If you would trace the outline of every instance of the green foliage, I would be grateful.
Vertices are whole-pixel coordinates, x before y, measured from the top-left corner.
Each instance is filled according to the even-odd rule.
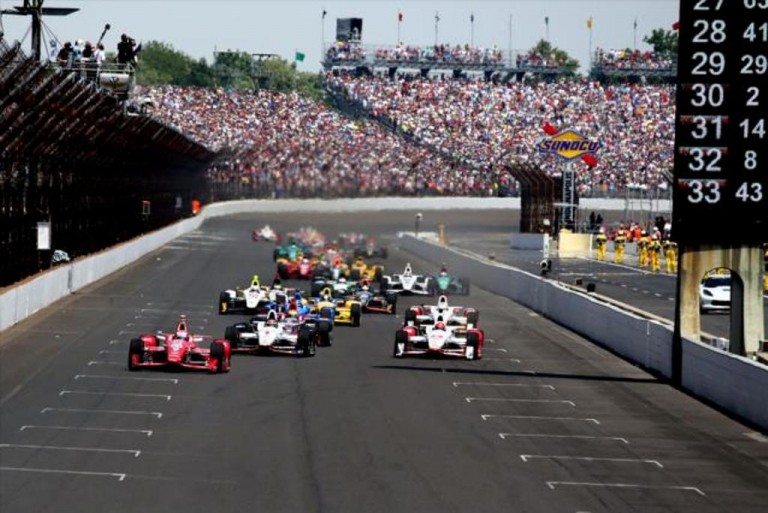
[[[144,85],[155,85],[170,84],[184,86],[209,86],[213,84],[208,67],[204,59],[197,61],[183,53],[176,50],[168,44],[156,41],[150,41],[142,46],[137,73],[137,83]]]
[[[557,62],[559,66],[574,70],[578,68],[579,64],[578,60],[574,59],[565,51],[556,47],[552,46],[550,42],[542,39],[533,47],[533,50],[544,58],[553,59]]]
[[[284,92],[296,91],[308,98],[319,101],[325,97],[319,75],[297,71],[295,65],[279,58],[272,58],[257,63],[249,53],[242,51],[228,51],[215,53],[213,64],[209,66],[204,59],[196,60],[165,43],[157,41],[151,41],[143,45],[137,72],[137,82],[142,85],[169,85],[208,87],[220,86],[229,89],[239,89],[250,90],[258,88],[269,89]]]
[[[671,59],[675,59],[677,55],[679,36],[677,31],[669,31],[662,28],[652,30],[650,35],[644,35],[643,42],[652,46],[654,52],[661,57]]]

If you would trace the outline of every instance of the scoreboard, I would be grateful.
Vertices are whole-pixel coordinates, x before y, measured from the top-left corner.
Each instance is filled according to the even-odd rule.
[[[673,212],[673,238],[685,244],[752,245],[768,242],[768,0],[680,0],[679,39],[675,133]]]

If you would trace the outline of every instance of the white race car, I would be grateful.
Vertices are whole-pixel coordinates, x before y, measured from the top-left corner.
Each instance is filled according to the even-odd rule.
[[[385,275],[382,278],[381,287],[383,294],[404,294],[434,296],[437,290],[436,285],[432,276],[413,273],[410,263],[407,263],[403,272],[399,274]]]
[[[275,232],[268,224],[260,229],[254,229],[252,233],[252,239],[255,241],[262,241],[279,242],[280,238],[279,233]]]
[[[225,339],[229,341],[233,352],[256,353],[277,353],[308,357],[315,356],[317,340],[315,327],[302,324],[297,318],[287,318],[278,322],[276,312],[272,311],[262,319],[252,319],[250,323],[238,323],[225,329]]]
[[[468,328],[464,326],[448,326],[443,322],[439,322],[431,325],[414,326],[411,322],[396,332],[393,355],[397,358],[402,358],[406,356],[433,355],[438,355],[464,358],[468,360],[476,360],[482,358],[484,335],[483,331],[475,328]]]
[[[434,324],[441,321],[450,326],[464,326],[477,327],[479,320],[479,311],[474,308],[453,305],[449,305],[447,297],[443,295],[439,297],[436,305],[427,305],[411,306],[405,313],[405,323],[412,322],[416,325]]]
[[[700,313],[707,313],[711,311],[729,311],[731,307],[731,277],[729,273],[717,273],[706,276],[700,285]]]

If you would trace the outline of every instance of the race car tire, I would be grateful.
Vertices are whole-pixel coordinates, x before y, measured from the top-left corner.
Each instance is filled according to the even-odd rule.
[[[229,309],[229,298],[230,298],[229,294],[225,292],[221,292],[220,295],[219,304],[218,308],[219,314],[226,314]]]
[[[406,324],[410,322],[416,323],[417,318],[417,314],[414,310],[410,309],[407,309],[405,313],[405,322]]]
[[[470,293],[470,280],[467,278],[460,278],[461,288],[461,295],[469,295]]]
[[[144,342],[140,338],[136,338],[130,340],[128,359],[128,370],[133,371],[138,370],[139,367],[133,363],[133,356],[138,355],[140,359],[144,352]]]
[[[351,313],[350,311],[351,319],[351,326],[356,327],[360,327],[361,313],[362,313],[360,304],[352,304],[351,307]]]
[[[471,332],[467,334],[467,347],[472,349],[471,353],[467,353],[467,360],[478,360],[482,358],[481,348],[480,343],[480,337],[478,333]]]
[[[311,284],[310,293],[310,297],[319,297],[319,296],[324,286],[324,282],[314,282]]]
[[[225,328],[225,334],[224,338],[230,342],[230,346],[234,349],[238,347],[239,342],[239,338],[238,333],[236,326],[229,326]]]
[[[360,269],[352,269],[350,273],[350,279],[353,281],[359,281],[361,276]]]
[[[392,315],[396,315],[397,311],[397,302],[398,296],[395,294],[389,294],[385,296],[385,298],[388,304],[391,305],[389,312]]]
[[[479,319],[479,312],[475,310],[473,310],[467,313],[467,323],[472,325],[476,327],[478,325]]]
[[[328,347],[332,345],[332,341],[330,333],[332,328],[331,324],[327,321],[320,321],[317,325],[317,331],[318,335],[319,345],[324,347]]]
[[[374,272],[374,281],[378,283],[381,283],[383,279],[383,272],[381,267],[377,267]]]
[[[216,366],[215,373],[225,373],[228,369],[228,363],[226,360],[226,353],[224,345],[220,342],[216,341],[212,341],[210,347],[210,358],[216,358],[217,361]]]
[[[287,265],[280,263],[282,264],[278,264],[277,268],[277,272],[278,276],[282,279],[288,279],[289,277],[288,269]]]
[[[278,260],[279,255],[279,251],[276,247],[273,251],[273,262]]]
[[[329,307],[323,307],[322,309],[321,307],[319,314],[321,318],[326,319],[332,319],[333,317],[333,309]]]
[[[298,355],[302,357],[310,357],[315,356],[316,351],[314,339],[310,330],[303,330],[299,332],[297,343],[299,350]]]
[[[394,358],[403,358],[406,346],[408,339],[408,333],[403,330],[399,330],[396,332],[393,353]]]
[[[386,247],[382,247],[380,251],[381,257],[385,259],[388,258],[388,250]]]
[[[431,277],[426,279],[427,283],[426,287],[428,296],[433,297],[437,294],[437,288],[435,283],[433,279]]]

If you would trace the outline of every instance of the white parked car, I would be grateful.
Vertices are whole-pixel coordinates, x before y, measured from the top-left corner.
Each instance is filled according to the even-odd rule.
[[[704,278],[700,285],[700,313],[707,313],[711,311],[729,311],[731,307],[731,278],[730,274],[710,274]]]

